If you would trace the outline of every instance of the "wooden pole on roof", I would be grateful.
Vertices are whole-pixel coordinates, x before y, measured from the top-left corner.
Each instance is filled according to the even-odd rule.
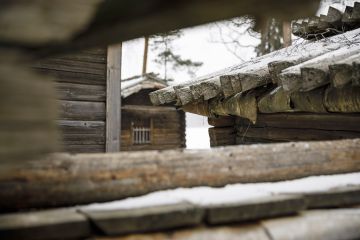
[[[147,63],[148,53],[149,37],[147,36],[145,36],[144,43],[144,47],[143,62],[142,75],[145,75],[147,71]]]
[[[283,47],[287,47],[291,46],[292,42],[291,35],[292,34],[291,27],[291,23],[288,21],[284,21],[283,24]]]

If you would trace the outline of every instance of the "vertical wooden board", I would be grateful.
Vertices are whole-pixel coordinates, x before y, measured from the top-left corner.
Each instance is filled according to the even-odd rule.
[[[114,45],[108,47],[107,56],[107,86],[106,109],[106,152],[116,152],[120,151],[121,120],[121,114],[120,116],[121,106],[121,65],[122,43]]]

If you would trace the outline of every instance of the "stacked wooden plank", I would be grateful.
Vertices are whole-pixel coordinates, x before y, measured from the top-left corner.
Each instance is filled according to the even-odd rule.
[[[106,48],[100,48],[98,49],[85,50],[76,53],[58,56],[46,59],[36,63],[32,66],[40,72],[51,76],[56,80],[55,85],[57,92],[59,111],[59,115],[57,120],[61,135],[62,151],[71,152],[105,152],[105,130],[106,108],[106,65],[107,53]]]
[[[345,124],[339,116],[337,124],[338,128],[322,130],[310,127],[307,132],[299,130],[297,126],[270,128],[256,128],[257,120],[261,114],[272,114],[304,112],[314,114],[314,121],[318,121],[316,116],[320,114],[347,114],[360,112],[360,88],[359,84],[360,48],[360,28],[341,34],[317,41],[294,45],[249,61],[183,84],[172,86],[150,94],[150,98],[154,104],[173,103],[186,111],[212,118],[234,116],[248,119],[251,123],[244,124],[236,123],[227,130],[214,128],[209,130],[213,146],[228,144],[233,144],[232,129],[236,129],[238,137],[236,143],[244,143],[282,141],[338,139],[360,137],[357,129],[350,129],[348,133],[342,132],[340,125]],[[298,136],[301,132],[302,136]]]
[[[307,39],[319,39],[342,33],[345,31],[358,28],[360,25],[360,2],[355,2],[353,6],[347,6],[343,12],[333,7],[329,7],[327,15],[320,15],[318,18],[317,16],[304,19],[300,19],[292,22],[292,33],[297,36]]]

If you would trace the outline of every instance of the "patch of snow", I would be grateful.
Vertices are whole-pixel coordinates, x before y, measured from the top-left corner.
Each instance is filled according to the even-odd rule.
[[[209,149],[210,147],[210,141],[208,133],[208,128],[202,127],[204,128],[186,128],[186,143],[187,149]]]
[[[319,191],[325,191],[336,188],[350,186],[360,186],[360,172],[355,173],[319,176],[313,176],[300,179],[270,183],[234,184],[219,188],[206,187],[180,188],[172,190],[160,191],[148,194],[143,196],[105,203],[90,204],[81,208],[97,210],[129,209],[143,207],[155,206],[167,204],[174,204],[184,202],[188,202],[199,205],[211,205],[215,204],[236,202],[249,200],[281,193],[309,193]]]

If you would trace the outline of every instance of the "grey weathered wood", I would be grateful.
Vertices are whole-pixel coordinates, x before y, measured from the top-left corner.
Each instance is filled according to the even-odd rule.
[[[318,88],[311,91],[305,92],[295,92],[290,95],[290,98],[293,106],[295,110],[303,112],[324,113],[328,112],[327,111],[327,110],[324,103],[325,95],[326,88]]]
[[[301,113],[278,113],[276,114],[258,114],[257,121],[255,125],[250,124],[248,120],[241,118],[236,118],[236,124],[248,126],[249,125],[256,127],[263,127],[286,128],[311,129],[330,130],[349,131],[356,132],[360,132],[360,127],[358,123],[360,116],[359,114],[339,114],[333,113],[323,114]]]
[[[208,124],[215,127],[223,127],[234,126],[235,124],[235,117],[221,117],[217,118],[208,118]]]
[[[93,120],[96,121],[101,120],[105,120],[106,116],[105,109],[105,103],[101,102],[91,102],[77,101],[73,101],[59,100],[59,110],[60,114],[59,118],[62,120],[74,120],[89,121]]]
[[[324,100],[324,104],[326,108],[329,112],[342,112],[347,113],[360,112],[360,87],[354,87],[348,86],[340,89],[332,88],[328,88],[326,91]]]
[[[327,208],[343,206],[354,206],[360,204],[360,186],[348,186],[346,187],[342,187],[329,190],[325,191],[312,192],[306,193],[301,193],[305,198],[307,203],[307,207],[315,209],[323,208]]]
[[[56,104],[54,97],[55,93],[53,83],[51,78],[45,77],[44,78],[22,63],[17,62],[18,58],[25,57],[18,52],[2,49],[0,49],[0,127],[0,164],[15,164],[18,162],[30,160],[39,157],[39,155],[57,150],[57,136],[56,125],[53,119],[57,117]]]
[[[356,86],[360,86],[360,63],[353,63],[352,70],[353,70],[352,77],[352,85]]]
[[[271,239],[294,239],[298,240],[303,239],[331,240],[344,239],[356,239],[360,237],[360,213],[359,209],[353,208],[355,209],[316,210],[304,212],[298,216],[265,220],[261,221],[261,225],[265,227],[267,232],[271,237]]]
[[[329,66],[339,60],[343,60],[345,58],[352,56],[352,55],[360,53],[360,44],[355,44],[350,47],[342,48],[333,52],[319,57],[309,61],[301,66],[302,85],[301,90],[306,91],[312,90],[318,87],[326,84],[330,82],[329,71]]]
[[[355,43],[350,46],[343,47],[337,46],[338,50],[327,52],[328,53],[323,52],[323,55],[316,57],[295,66],[286,69],[280,74],[281,84],[284,90],[292,92],[293,91],[309,91],[311,90],[329,83],[329,71],[328,66],[332,64],[337,61],[341,60],[355,54],[359,53],[359,46],[356,39],[356,35],[352,37],[345,41],[354,41]],[[347,33],[353,33],[358,30],[355,30]],[[332,38],[339,37],[340,36],[335,36]]]
[[[62,120],[58,120],[57,123],[62,132],[62,133],[69,134],[90,134],[105,133],[105,122],[103,121],[80,121]]]
[[[274,196],[266,197],[261,197],[247,201],[224,204],[213,205],[207,208],[206,217],[205,221],[210,224],[219,224],[250,221],[258,220],[264,218],[268,218],[295,214],[300,211],[306,209],[306,204],[305,200],[300,196],[278,196]]]
[[[265,94],[258,102],[258,106],[259,112],[264,113],[265,113],[288,112],[293,111],[294,108],[291,103],[290,94],[289,94],[282,89],[282,87],[278,87]]]
[[[87,73],[71,72],[62,71],[49,69],[36,69],[36,71],[44,75],[48,75],[56,79],[57,82],[72,83],[84,84],[93,85],[101,85],[105,86],[106,84],[106,74],[100,75],[96,75]]]
[[[232,126],[230,127],[221,127],[209,128],[208,131],[210,139],[210,146],[213,147],[220,146],[224,146],[235,145],[236,143],[236,132],[234,127]]]
[[[337,88],[341,88],[352,81],[355,68],[353,64],[360,63],[360,53],[351,56],[347,58],[340,60],[329,66],[329,70],[330,80],[332,86]]]
[[[58,96],[58,98],[62,100],[81,101],[103,102],[105,102],[106,98],[106,88],[105,86],[93,85],[77,84],[69,83],[55,83],[55,86],[57,90]]]
[[[119,44],[108,47],[107,58],[107,74],[106,107],[106,152],[116,152],[120,151],[121,120],[121,115],[120,111],[121,107],[121,62],[122,46],[123,45]]]
[[[136,196],[155,191],[179,187],[208,186],[222,186],[233,183],[244,182],[257,182],[286,180],[308,176],[360,171],[360,158],[359,139],[351,140],[320,142],[307,142],[250,146],[237,146],[195,151],[174,150],[166,151],[123,152],[115,154],[98,154],[94,155],[86,154],[72,155],[64,154],[48,156],[48,158],[11,169],[0,169],[0,207],[3,211],[7,209],[59,206],[116,200],[132,196]]]
[[[59,150],[62,152],[77,153],[104,153],[105,151],[105,144],[90,145],[88,144],[68,144],[61,147],[63,148]]]
[[[80,209],[84,214],[90,218],[97,228],[107,235],[119,235],[142,232],[155,231],[170,229],[181,227],[185,227],[197,225],[201,223],[204,215],[204,210],[189,203],[178,203],[180,204],[164,205],[131,209],[116,209],[106,210],[86,208]]]
[[[55,209],[57,210],[38,211],[25,213],[5,214],[0,216],[0,238],[5,239],[12,239],[16,240],[21,239],[37,240],[44,239],[77,239],[91,237],[91,231],[90,223],[86,217],[79,213],[77,213],[75,209]]]
[[[329,140],[344,139],[359,138],[360,136],[359,132],[339,131],[330,131],[311,129],[286,128],[281,128],[265,127],[263,128],[247,126],[237,126],[237,135],[240,137],[246,137],[258,139],[264,139],[278,141],[300,141]]]
[[[34,64],[33,67],[38,69],[62,71],[67,72],[71,72],[84,73],[96,75],[104,75],[106,70],[106,65],[102,63],[92,63],[84,62],[69,60],[65,59],[65,60],[53,58],[49,59],[46,59],[41,62],[37,63]]]
[[[210,116],[237,116],[247,118],[251,120],[252,122],[256,122],[257,110],[256,94],[253,92],[251,93],[240,93],[228,98],[224,99],[211,99],[209,102],[209,110]]]
[[[189,87],[185,87],[181,88],[175,89],[176,95],[179,100],[180,100],[181,104],[181,105],[185,105],[193,101],[194,100],[193,97],[192,93]]]

